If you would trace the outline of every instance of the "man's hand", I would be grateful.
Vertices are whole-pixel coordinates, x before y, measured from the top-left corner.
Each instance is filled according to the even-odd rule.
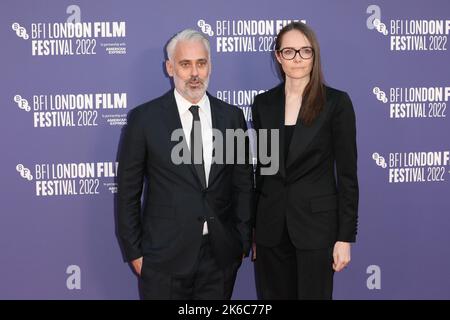
[[[254,242],[253,241],[252,246],[251,261],[255,261],[256,259],[256,243]]]
[[[342,270],[349,264],[351,259],[350,255],[351,247],[350,243],[348,242],[337,241],[334,246],[333,255],[333,269],[337,272],[341,271]]]
[[[136,259],[132,261],[131,262],[131,263],[136,273],[140,276],[141,276],[141,272],[142,266],[143,257],[141,257]]]

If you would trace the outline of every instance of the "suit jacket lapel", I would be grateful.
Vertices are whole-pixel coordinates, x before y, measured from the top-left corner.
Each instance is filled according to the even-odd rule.
[[[289,148],[288,157],[286,163],[286,168],[293,164],[296,159],[298,159],[318,132],[322,125],[325,119],[328,108],[327,103],[323,110],[310,126],[306,126],[302,124],[300,119],[298,117],[297,122],[291,141]]]
[[[270,129],[279,129],[279,141],[271,141],[271,146],[275,143],[279,143],[279,171],[281,176],[286,177],[285,155],[284,148],[285,130],[284,126],[285,120],[285,100],[284,81],[275,91],[268,103],[267,107],[269,112],[269,119],[265,119],[271,124],[267,127]],[[268,132],[269,138],[270,136],[270,132]],[[258,140],[258,144],[260,143]]]
[[[222,134],[223,138],[223,147],[225,147],[226,143],[225,139],[226,135],[225,134],[225,130],[226,130],[221,108],[217,103],[214,97],[207,93],[210,103],[212,122],[212,128],[219,130]],[[223,159],[217,159],[219,160],[223,160],[222,164],[218,164],[214,162],[211,163],[210,173],[209,174],[208,185],[212,185],[213,182],[221,168],[224,166],[225,160],[225,154],[223,151]],[[213,157],[214,155],[214,142],[213,140]],[[213,159],[214,161],[214,156]]]
[[[165,122],[167,130],[169,131],[169,137],[171,137],[172,132],[177,129],[183,129],[175,98],[173,90],[171,90],[165,94],[163,102],[163,115],[164,113],[163,121]],[[180,170],[185,171],[186,174],[191,177],[193,175],[201,189],[202,186],[201,182],[196,172],[194,165],[192,164],[182,164],[178,166]],[[183,140],[181,143],[183,144],[183,151],[189,152],[187,156],[190,160],[191,157],[187,142],[187,139],[183,131]],[[176,145],[181,142],[178,141],[169,141],[171,150]]]

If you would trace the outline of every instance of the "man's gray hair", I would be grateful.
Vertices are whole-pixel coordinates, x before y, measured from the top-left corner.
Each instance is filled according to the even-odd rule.
[[[169,60],[173,60],[172,59],[177,43],[180,41],[184,41],[195,40],[202,41],[207,51],[208,55],[208,59],[210,60],[210,46],[208,38],[202,33],[196,30],[192,29],[186,29],[181,31],[171,38],[168,43],[166,47],[167,56]]]

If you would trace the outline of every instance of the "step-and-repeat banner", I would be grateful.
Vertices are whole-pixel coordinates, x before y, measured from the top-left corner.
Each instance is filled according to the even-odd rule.
[[[449,108],[450,86],[450,4],[449,0],[379,1],[357,0],[212,1],[208,0],[125,1],[121,0],[45,1],[6,0],[0,3],[1,65],[1,109],[0,140],[1,146],[0,299],[138,299],[138,281],[122,258],[116,235],[114,198],[117,191],[117,148],[121,130],[131,109],[166,92],[172,86],[164,71],[164,47],[168,39],[181,29],[191,27],[202,31],[210,37],[213,66],[209,93],[242,109],[248,122],[252,122],[251,105],[255,95],[279,83],[272,57],[277,32],[289,21],[304,21],[316,31],[321,45],[326,80],[329,85],[348,92],[353,101],[357,118],[360,193],[359,228],[357,243],[353,245],[351,266],[335,275],[334,299],[450,299],[450,293],[450,112]],[[256,299],[252,262],[247,259],[240,268],[233,299]]]

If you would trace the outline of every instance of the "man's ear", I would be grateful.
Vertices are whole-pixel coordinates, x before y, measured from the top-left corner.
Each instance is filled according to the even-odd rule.
[[[173,77],[174,71],[173,64],[169,59],[167,60],[166,61],[166,70],[170,77]]]

